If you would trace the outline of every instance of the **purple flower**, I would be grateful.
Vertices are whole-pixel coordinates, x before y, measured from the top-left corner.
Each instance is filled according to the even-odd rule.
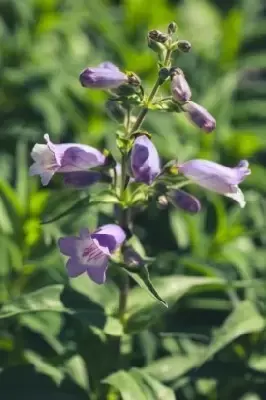
[[[190,194],[186,192],[181,190],[177,190],[173,189],[167,193],[167,197],[172,204],[176,207],[178,207],[182,209],[187,212],[194,214],[199,212],[201,209],[201,205],[198,199]]]
[[[155,147],[151,141],[145,134],[136,138],[132,148],[130,161],[131,165],[130,166],[133,176],[137,182],[142,182],[150,185],[156,177],[161,171],[160,165],[160,161],[158,153]]]
[[[60,238],[58,243],[61,253],[69,257],[69,259],[66,264],[69,277],[76,277],[86,272],[93,281],[98,284],[104,283],[106,279],[106,272],[108,265],[108,260],[112,253],[118,249],[124,241],[126,237],[125,232],[118,225],[112,224],[104,225],[91,234],[87,229],[81,229],[79,238],[72,236]]]
[[[216,121],[208,111],[203,107],[191,101],[189,101],[183,105],[183,110],[187,113],[189,120],[199,127],[201,129],[208,133],[212,132],[215,129],[216,125]]]
[[[72,143],[64,144],[55,144],[51,142],[48,134],[44,134],[44,138],[48,144],[35,144],[32,150],[31,155],[34,161],[30,168],[29,172],[31,176],[36,175],[40,175],[42,184],[46,186],[56,172],[61,173],[79,171],[83,171],[96,166],[103,165],[105,161],[105,156],[98,150],[90,146]]]
[[[105,62],[96,67],[89,67],[84,69],[81,73],[79,78],[80,82],[83,87],[98,89],[109,89],[116,88],[123,84],[128,82],[128,78],[127,75],[120,71],[115,65],[110,62]]]
[[[181,69],[177,68],[176,68],[171,75],[171,89],[173,98],[178,102],[185,102],[191,99],[191,90],[187,82]]]
[[[184,163],[179,166],[179,170],[185,177],[203,187],[231,198],[235,200],[239,203],[242,209],[245,205],[244,195],[237,185],[245,179],[245,177],[251,173],[246,160],[242,160],[236,167],[232,168],[226,167],[211,161],[198,159],[196,160],[192,160]]]

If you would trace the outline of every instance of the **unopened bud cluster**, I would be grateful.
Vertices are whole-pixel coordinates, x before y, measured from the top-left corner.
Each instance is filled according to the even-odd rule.
[[[208,133],[212,132],[216,126],[216,122],[212,115],[203,107],[194,102],[190,101],[192,96],[192,92],[183,72],[180,68],[176,67],[166,68],[169,66],[167,65],[160,70],[159,76],[162,80],[166,80],[170,75],[171,81],[171,91],[173,100],[178,103],[180,107],[168,107],[161,106],[162,110],[184,112],[189,120],[192,123],[204,131]],[[185,53],[189,52],[191,48],[191,44],[186,40],[176,40],[172,38],[177,29],[176,24],[172,22],[168,27],[168,34],[157,30],[151,30],[148,35],[148,40],[149,46],[161,56],[165,56],[166,52],[171,49],[172,51],[179,50]]]

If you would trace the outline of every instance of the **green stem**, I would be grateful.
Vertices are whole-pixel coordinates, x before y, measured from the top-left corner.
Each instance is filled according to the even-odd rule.
[[[131,132],[132,133],[138,130],[141,126],[148,112],[149,108],[149,104],[150,104],[157,93],[162,83],[161,79],[162,78],[158,77],[155,83],[147,100],[147,106],[141,110],[134,125],[133,126]],[[168,67],[171,58],[172,50],[168,48],[166,55],[164,63],[164,67]]]
[[[147,114],[149,109],[149,105],[152,101],[157,93],[157,92],[163,82],[159,76],[155,83],[147,100],[147,106],[141,110],[133,127],[130,130],[130,109],[128,109],[126,119],[127,117],[125,128],[126,126],[127,136],[134,132],[140,128]],[[119,305],[119,316],[122,323],[124,319],[124,315],[126,311],[127,301],[129,289],[129,278],[126,272],[123,276],[123,281],[120,288]],[[126,181],[127,159],[127,153],[123,152],[122,156],[121,165],[121,179],[120,196],[120,200],[123,201],[124,199],[124,192],[126,188]],[[128,218],[128,209],[123,209],[121,213],[120,220],[120,226],[123,228],[127,228],[129,223]],[[164,62],[164,67],[168,67],[171,58],[172,50],[169,48],[167,51],[166,56]]]
[[[127,304],[128,295],[129,291],[129,277],[127,273],[123,271],[123,281],[121,284],[119,296],[119,308],[118,312],[120,321],[123,325],[124,322],[124,318],[126,310]]]

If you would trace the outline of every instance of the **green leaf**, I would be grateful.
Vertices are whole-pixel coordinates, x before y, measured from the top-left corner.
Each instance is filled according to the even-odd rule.
[[[89,203],[89,198],[90,200],[91,195],[89,195],[81,199],[72,205],[71,206],[61,213],[49,219],[46,219],[42,221],[42,224],[48,224],[56,221],[64,217],[77,210],[81,211],[84,208],[88,207]]]
[[[60,297],[63,290],[63,285],[58,284],[45,287],[36,291],[22,296],[16,299],[11,303],[5,304],[0,311],[0,319],[8,318],[25,313],[42,311],[65,312],[70,311],[66,309],[61,302]]]
[[[146,372],[157,379],[161,381],[167,382],[172,381],[183,376],[190,370],[198,365],[200,360],[202,356],[202,350],[197,352],[176,355],[171,357],[165,357],[153,362],[143,369],[144,372]]]
[[[64,371],[66,372],[70,379],[83,389],[87,391],[89,390],[89,385],[88,374],[85,362],[84,361],[80,355],[76,354],[71,358],[67,361],[63,368]]]
[[[135,368],[134,367],[131,371],[131,375],[136,377],[136,379],[139,379],[143,386],[146,386],[146,394],[148,390],[149,392],[150,396],[147,396],[148,399],[153,400],[159,400],[164,399],[171,400],[175,400],[175,395],[173,390],[160,383],[160,382],[152,377],[148,374],[142,370]]]
[[[108,311],[111,310],[111,303],[118,304],[118,291],[116,286],[111,282],[107,282],[103,285],[98,285],[89,279],[84,279],[83,275],[78,277],[70,280],[69,284],[71,288],[78,293],[88,298],[95,303],[103,307]]]
[[[3,219],[5,222],[3,227],[3,223],[0,224],[3,230],[7,233],[16,233],[16,238],[21,238],[22,234],[22,219],[24,211],[19,201],[16,193],[8,183],[4,180],[0,180],[0,209],[3,215]],[[1,214],[0,219],[2,221],[2,216]]]
[[[147,399],[142,390],[142,389],[135,379],[128,372],[121,370],[109,376],[102,381],[103,383],[108,384],[112,386],[118,390],[123,400],[130,400],[134,399],[143,400],[147,400]]]
[[[217,330],[204,358],[201,363],[204,363],[210,359],[217,353],[227,346],[239,337],[248,334],[256,332],[261,332],[265,327],[265,321],[251,302],[247,301],[241,301],[227,318],[221,328]]]
[[[153,284],[155,289],[167,302],[171,308],[180,298],[189,293],[202,292],[215,289],[222,290],[226,288],[226,282],[222,279],[216,278],[188,277],[184,276],[174,275],[173,276],[163,277],[158,277],[153,279]],[[157,320],[166,311],[162,304],[154,301],[142,288],[136,286],[131,292],[128,301],[128,305],[126,319],[126,326],[125,328],[127,332],[135,332],[146,328]]]
[[[28,197],[29,193],[28,191],[29,187],[28,170],[28,166],[27,162],[28,156],[28,152],[27,143],[25,143],[25,139],[20,139],[17,144],[16,153],[16,190],[18,194],[18,198],[20,199],[21,204],[23,204],[23,207],[27,208],[28,204]]]
[[[190,243],[190,240],[188,228],[187,224],[185,220],[178,210],[171,210],[169,218],[171,227],[177,243],[180,248],[183,249],[188,247]]]
[[[168,307],[167,303],[162,299],[154,287],[150,279],[148,269],[146,266],[141,267],[141,268],[138,273],[130,272],[129,270],[125,269],[126,272],[138,283],[141,288],[146,290],[154,299],[160,301],[164,306]]]
[[[30,350],[26,350],[24,353],[25,359],[35,367],[36,371],[49,376],[57,385],[59,385],[63,379],[64,375],[62,371],[58,368],[50,364],[46,361],[38,354]]]

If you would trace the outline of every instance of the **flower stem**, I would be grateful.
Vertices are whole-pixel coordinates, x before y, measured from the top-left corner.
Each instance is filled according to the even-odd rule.
[[[129,108],[127,111],[127,119],[125,127],[127,136],[128,136],[140,128],[147,114],[149,109],[149,105],[154,98],[163,82],[159,75],[148,97],[146,107],[141,110],[132,128],[130,130],[130,115],[131,111]],[[123,281],[120,286],[119,305],[119,317],[121,322],[123,323],[126,310],[128,294],[129,292],[129,277],[125,272],[123,275]],[[121,179],[120,196],[120,200],[123,201],[124,199],[124,192],[126,188],[127,180],[126,181],[127,159],[127,153],[123,151],[122,155],[121,166]],[[129,221],[127,209],[122,209],[119,221],[120,225],[123,229],[128,228]],[[172,51],[169,47],[166,54],[163,66],[168,68],[171,57]]]
[[[141,126],[147,114],[149,109],[149,105],[152,101],[157,93],[158,90],[163,82],[162,81],[160,77],[158,77],[155,83],[147,100],[147,106],[141,110],[134,125],[133,126],[131,132],[132,133],[138,130]],[[167,51],[166,56],[164,62],[164,67],[168,67],[171,58],[172,50],[169,48]]]
[[[123,277],[123,282],[121,282],[121,284],[119,296],[119,308],[118,313],[120,321],[122,324],[123,326],[125,313],[126,312],[127,302],[129,290],[129,278],[127,274],[123,271],[124,272]]]

